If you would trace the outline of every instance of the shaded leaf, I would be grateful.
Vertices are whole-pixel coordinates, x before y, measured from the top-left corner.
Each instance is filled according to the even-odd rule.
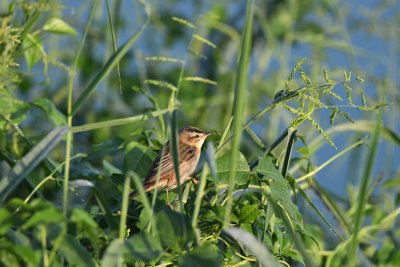
[[[189,217],[183,214],[172,211],[168,209],[169,210],[163,210],[156,214],[156,221],[157,229],[161,242],[164,247],[169,248],[174,251],[180,252],[186,248],[188,244],[195,241],[195,234],[191,225],[191,221]]]
[[[57,126],[66,124],[66,116],[61,112],[57,109],[53,102],[46,98],[40,98],[33,102],[32,104],[43,110],[47,115],[52,122]]]
[[[47,224],[51,222],[55,222],[58,223],[62,221],[63,217],[62,213],[52,206],[48,206],[47,208],[40,210],[35,211],[33,214],[22,226],[23,230],[33,226],[40,224]]]
[[[201,267],[205,266],[210,267],[217,267],[222,266],[221,258],[218,253],[218,249],[215,245],[207,244],[203,244],[203,245],[194,249],[188,253],[184,254],[183,256],[178,259],[179,266],[184,267]]]
[[[12,191],[46,156],[60,141],[68,129],[66,126],[60,126],[55,128],[48,134],[8,172],[0,181],[0,204],[4,202],[7,197]]]
[[[147,262],[155,259],[160,256],[163,250],[159,239],[143,232],[138,233],[140,234],[136,234],[125,242],[125,258],[131,259],[135,260],[136,259]]]
[[[92,257],[88,251],[72,236],[70,235],[66,235],[62,241],[59,250],[63,255],[70,265],[85,266],[91,267],[95,267],[96,265]]]
[[[140,177],[145,177],[149,170],[154,159],[157,155],[157,153],[151,150],[147,147],[137,142],[133,141],[126,144],[124,163],[124,171],[127,172],[131,170],[135,172]]]
[[[119,264],[123,262],[124,241],[115,238],[107,248],[102,258],[100,266],[105,267],[122,266]]]

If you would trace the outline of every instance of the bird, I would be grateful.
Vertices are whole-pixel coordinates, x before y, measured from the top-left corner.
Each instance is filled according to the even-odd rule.
[[[206,138],[215,132],[205,132],[197,128],[191,126],[187,126],[180,129],[178,132],[179,144],[178,142],[179,158],[179,168],[180,184],[182,184],[190,178],[190,175],[194,172],[199,161],[202,146]],[[157,157],[155,159],[144,180],[143,185],[145,192],[150,191],[156,188],[159,189],[165,188],[163,189],[169,190],[177,187],[177,181],[175,172],[171,144],[168,140],[163,146]],[[137,191],[133,191],[130,195],[131,198],[137,197],[138,193]]]

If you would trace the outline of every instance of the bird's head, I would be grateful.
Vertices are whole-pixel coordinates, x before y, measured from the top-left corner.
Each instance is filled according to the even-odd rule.
[[[189,126],[188,126],[179,130],[179,141],[185,144],[190,146],[194,146],[200,149],[205,141],[206,137],[214,133],[215,132],[205,132],[197,128]]]

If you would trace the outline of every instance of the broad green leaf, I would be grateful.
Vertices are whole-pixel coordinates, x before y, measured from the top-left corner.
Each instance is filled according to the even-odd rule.
[[[201,267],[205,266],[210,267],[217,267],[222,266],[222,262],[221,258],[218,253],[218,248],[214,245],[208,244],[204,244],[201,246],[196,248],[180,257],[178,261],[180,267]]]
[[[59,223],[59,222],[63,220],[63,216],[61,212],[57,210],[54,206],[48,206],[48,207],[42,210],[38,210],[33,213],[33,214],[22,226],[23,230],[33,226],[40,224],[47,224],[51,222]]]
[[[223,223],[224,221],[224,215],[226,210],[226,206],[215,206],[211,208],[213,209],[212,210],[215,215],[215,219],[220,222]],[[230,216],[230,218],[231,222],[238,223],[239,221],[239,220],[235,214],[233,212]]]
[[[103,267],[107,267],[122,266],[123,260],[124,245],[124,241],[119,239],[114,239],[111,243],[107,248],[102,258],[101,262],[101,266]],[[81,265],[84,266],[86,265]]]
[[[4,235],[7,231],[13,227],[14,223],[12,214],[6,209],[4,208],[0,208],[0,236]]]
[[[0,112],[3,116],[7,117],[12,121],[17,124],[21,123],[25,119],[28,112],[30,108],[29,104],[23,101],[18,99],[9,92],[6,90],[2,90],[0,87]],[[0,119],[0,128],[3,128],[6,122],[1,116]]]
[[[150,217],[148,213],[146,212],[141,212],[139,218],[139,220],[137,224],[137,227],[143,231],[145,230],[147,226],[150,222]]]
[[[20,266],[20,260],[17,256],[13,251],[13,245],[6,241],[3,241],[0,248],[0,266],[11,266],[13,267]]]
[[[57,109],[53,102],[46,98],[41,98],[39,99],[38,99],[32,103],[35,107],[36,106],[44,111],[52,122],[57,126],[62,125],[66,125],[66,118],[64,114]]]
[[[258,217],[260,213],[258,206],[259,205],[246,205],[241,208],[239,214],[239,222],[242,223],[251,223],[255,221]]]
[[[277,170],[272,161],[271,157],[264,157],[259,159],[259,162],[256,171],[264,176],[264,177],[269,183],[269,184],[273,198],[277,200],[281,206],[279,207],[285,210],[282,211],[288,214],[294,224],[299,228],[296,229],[303,229],[303,218],[296,205],[292,202],[290,194],[288,188],[288,181],[282,177],[281,173]]]
[[[143,232],[138,233],[140,234],[136,234],[125,242],[124,253],[125,254],[124,259],[139,260],[146,262],[150,261],[159,257],[163,250],[159,239],[148,234]]]
[[[234,227],[230,227],[223,230],[228,234],[239,244],[253,255],[262,266],[267,267],[283,267],[283,265],[278,262],[270,251],[268,251],[264,245],[253,235],[239,228]]]
[[[4,202],[7,197],[13,190],[46,156],[60,141],[68,129],[66,126],[60,126],[55,128],[48,134],[10,170],[0,181],[0,205]]]
[[[23,43],[24,53],[25,59],[30,70],[34,66],[37,61],[41,58],[44,52],[43,47],[41,40],[37,37],[33,35],[29,34],[27,34],[25,40],[24,38]]]
[[[156,224],[159,237],[164,247],[169,248],[176,252],[180,252],[185,249],[191,243],[195,241],[195,234],[191,225],[191,222],[189,217],[183,214],[172,211],[168,209],[169,210],[163,210],[156,214]]]
[[[92,123],[88,123],[83,125],[75,126],[71,127],[71,131],[72,133],[76,133],[98,129],[104,128],[107,127],[111,127],[120,125],[124,125],[135,122],[142,122],[151,118],[158,117],[170,111],[168,109],[164,109],[133,116],[129,117],[110,120]]]
[[[157,154],[157,153],[151,150],[147,147],[135,141],[131,141],[126,145],[124,161],[124,171],[127,172],[131,170],[135,172],[138,176],[144,178],[148,172],[149,168],[150,168],[153,161]]]
[[[72,210],[72,215],[71,213],[70,221],[77,225],[77,226],[89,236],[90,240],[94,243],[98,242],[97,238],[97,234],[96,234],[99,227],[96,222],[86,211],[81,209],[76,208]]]
[[[91,267],[95,267],[96,265],[91,255],[76,239],[76,238],[70,235],[66,235],[62,241],[60,247],[59,246],[59,251],[64,257],[68,262],[68,265],[84,266]]]
[[[28,106],[28,104],[23,101],[18,99],[14,96],[8,91],[0,88],[0,113],[4,115],[9,114],[11,114],[17,111],[17,110]]]
[[[51,18],[44,24],[43,29],[45,31],[57,34],[63,34],[76,35],[77,33],[77,31],[72,27],[64,21],[62,19],[53,17],[54,18]]]
[[[12,248],[15,253],[16,254],[23,260],[26,265],[24,266],[30,266],[35,267],[40,265],[40,254],[31,247],[25,246],[23,246],[13,245]]]
[[[208,179],[213,181],[219,183],[227,184],[229,180],[229,170],[230,166],[231,154],[227,153],[217,159],[216,164],[217,162],[217,177],[215,179],[212,175],[208,175]],[[243,154],[239,153],[238,157],[236,158],[235,171],[236,172],[234,184],[237,185],[246,184],[250,169],[246,159]]]

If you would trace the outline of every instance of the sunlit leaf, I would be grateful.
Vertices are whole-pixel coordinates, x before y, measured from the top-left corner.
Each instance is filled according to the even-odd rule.
[[[258,217],[260,213],[258,206],[259,205],[245,205],[240,209],[239,216],[239,222],[242,223],[251,223],[255,221]]]
[[[30,70],[34,66],[37,61],[42,57],[44,50],[43,51],[43,46],[40,39],[36,36],[29,34],[27,34],[27,35],[23,42],[24,53],[25,59]]]
[[[303,229],[303,218],[296,205],[292,202],[288,187],[288,181],[282,177],[281,173],[277,170],[272,161],[271,157],[264,157],[259,159],[259,163],[257,167],[257,172],[264,175],[264,179],[268,180],[271,189],[271,193],[275,199],[279,201],[283,208],[285,213],[289,215],[293,223],[299,227],[299,229]]]
[[[217,177],[210,176],[209,174],[208,179],[213,181],[219,183],[227,184],[229,179],[229,173],[231,154],[227,153],[217,159],[216,164],[217,162]],[[246,159],[243,154],[239,153],[239,154],[236,160],[235,169],[236,174],[235,177],[235,184],[237,185],[246,183],[250,170],[249,166]]]
[[[63,20],[59,18],[54,17],[52,18],[51,18],[44,24],[43,29],[45,31],[57,34],[66,34],[73,35],[77,34],[77,31]]]

